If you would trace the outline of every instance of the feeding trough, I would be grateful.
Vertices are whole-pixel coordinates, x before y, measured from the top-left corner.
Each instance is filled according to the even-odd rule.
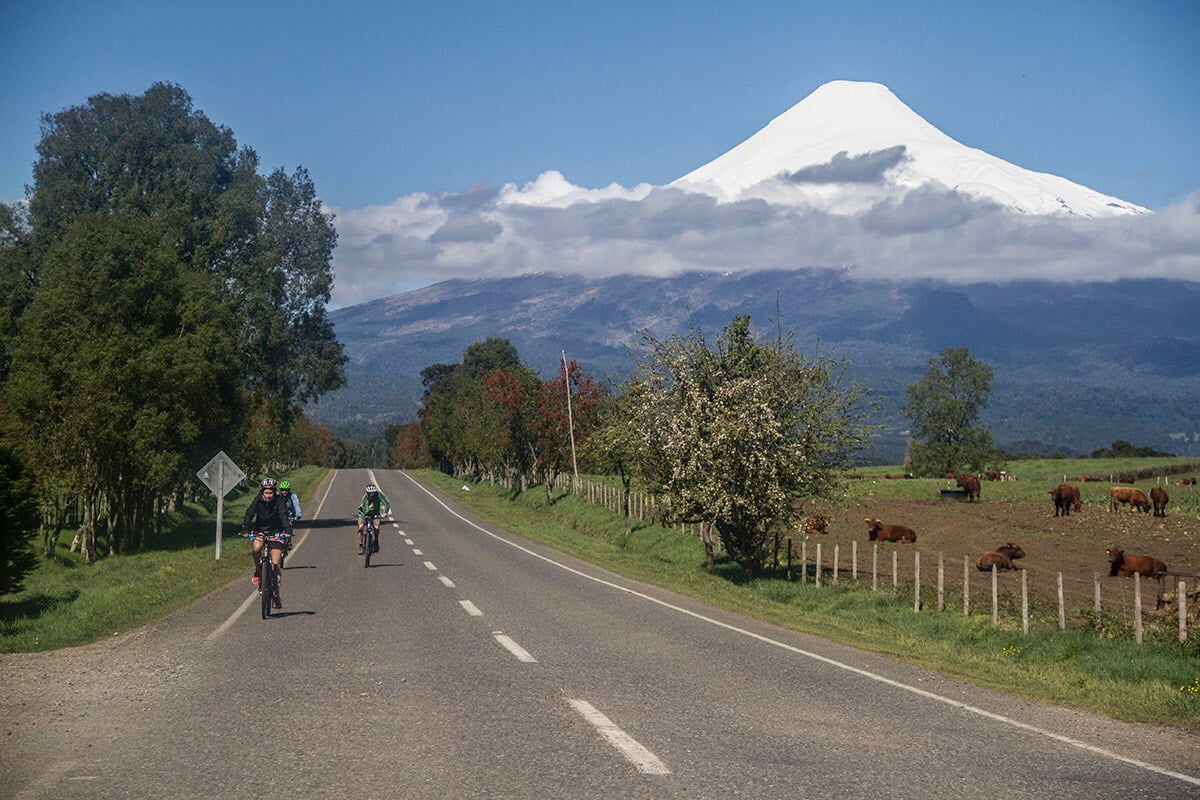
[[[957,500],[961,501],[965,500],[967,495],[965,490],[960,488],[952,489],[949,488],[939,489],[941,499],[946,500]]]

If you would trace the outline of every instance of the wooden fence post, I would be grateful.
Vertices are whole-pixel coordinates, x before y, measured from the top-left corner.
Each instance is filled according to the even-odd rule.
[[[992,619],[993,625],[998,625],[998,573],[997,568],[994,564],[992,567]]]
[[[833,558],[833,568],[832,585],[838,585],[840,550],[840,545],[835,543]]]
[[[1134,572],[1134,604],[1135,626],[1135,639],[1139,647],[1143,641],[1142,603],[1140,579],[1140,572]]]
[[[878,545],[877,543],[873,545],[872,568],[872,591],[877,592],[878,562]]]
[[[1022,581],[1022,624],[1023,634],[1027,635],[1029,631],[1029,600],[1028,589],[1027,570],[1021,569]]]
[[[1095,623],[1098,630],[1102,628],[1101,584],[1100,579],[1100,573],[1094,573],[1094,611]]]
[[[894,549],[892,551],[892,574],[893,596],[898,595],[898,550]]]
[[[807,583],[807,544],[806,540],[802,540],[801,565],[801,583]]]
[[[938,611],[942,613],[945,609],[944,598],[944,554],[939,552],[938,571]]]
[[[964,617],[969,617],[970,609],[970,594],[969,585],[970,581],[969,562],[969,557],[964,555],[963,564],[963,575],[964,579],[963,586],[963,613]]]
[[[857,540],[852,540],[852,578],[856,583],[858,579],[858,565]]]
[[[1065,613],[1065,604],[1063,580],[1063,575],[1060,571],[1057,576],[1058,610],[1059,630],[1066,630]]]
[[[1181,643],[1186,641],[1187,637],[1186,585],[1184,581],[1180,580],[1177,585],[1177,600],[1179,615],[1179,640]]]
[[[822,560],[822,545],[819,541],[817,545],[815,561],[815,586],[819,588],[821,586]]]
[[[792,559],[792,540],[789,536],[787,539],[787,551],[786,568],[787,570],[786,575],[789,582],[793,580]]]
[[[921,608],[920,581],[920,556],[919,551],[914,551],[914,612],[919,612]]]

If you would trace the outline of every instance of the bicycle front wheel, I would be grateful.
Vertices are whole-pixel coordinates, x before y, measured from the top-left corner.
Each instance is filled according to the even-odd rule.
[[[364,567],[369,568],[372,554],[374,547],[374,540],[375,534],[374,530],[370,528],[366,530],[364,538]]]
[[[275,589],[275,579],[274,570],[268,554],[264,551],[264,557],[262,561],[260,570],[261,614],[263,619],[269,618],[271,614],[271,604]]]

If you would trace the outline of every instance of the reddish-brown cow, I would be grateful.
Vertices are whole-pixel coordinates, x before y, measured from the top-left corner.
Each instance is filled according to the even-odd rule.
[[[805,532],[809,534],[823,534],[827,533],[827,527],[829,520],[828,516],[821,514],[815,514],[806,518],[804,525]]]
[[[1156,577],[1167,570],[1166,564],[1158,559],[1148,556],[1128,555],[1121,548],[1112,547],[1105,550],[1110,564],[1110,576],[1118,576],[1127,577],[1139,572],[1144,577]]]
[[[1120,504],[1128,504],[1132,510],[1135,508],[1145,513],[1151,512],[1151,503],[1144,493],[1139,489],[1127,487],[1115,487],[1110,487],[1110,511],[1120,511]]]
[[[979,500],[980,496],[980,481],[976,476],[965,473],[956,476],[956,482],[959,487],[965,490],[966,494],[966,498],[968,502]]]
[[[866,521],[868,528],[869,540],[874,541],[916,542],[916,533],[912,529],[902,525],[884,524],[873,518],[867,518]]]
[[[1179,485],[1196,485],[1196,478],[1192,477],[1179,478]]]
[[[1019,545],[1009,542],[993,551],[983,554],[977,561],[977,568],[981,571],[991,571],[993,565],[999,570],[1012,570],[1017,568],[1012,561],[1024,557],[1024,551]]]
[[[1155,485],[1150,492],[1150,498],[1153,504],[1153,515],[1157,517],[1165,517],[1165,507],[1170,499],[1166,489]]]
[[[1069,516],[1072,507],[1078,512],[1081,508],[1081,498],[1079,488],[1072,483],[1063,482],[1055,489],[1049,492],[1055,506],[1055,516]]]

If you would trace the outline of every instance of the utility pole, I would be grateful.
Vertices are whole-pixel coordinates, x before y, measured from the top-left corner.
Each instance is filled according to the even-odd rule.
[[[575,441],[573,427],[573,420],[570,383],[565,350],[562,350],[562,364],[564,376],[568,414],[569,430],[571,446],[574,481],[572,488],[572,492],[577,492],[580,484],[577,462]]]

